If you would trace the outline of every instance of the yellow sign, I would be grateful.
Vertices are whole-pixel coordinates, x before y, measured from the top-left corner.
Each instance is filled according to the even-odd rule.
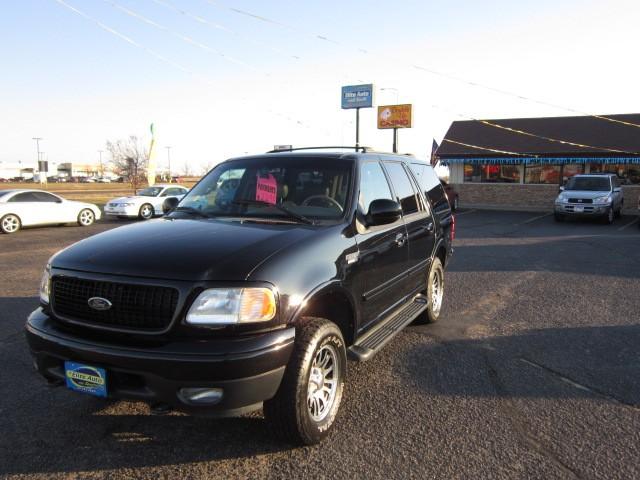
[[[377,129],[406,128],[412,128],[412,104],[402,104],[399,105],[378,106],[377,125]]]

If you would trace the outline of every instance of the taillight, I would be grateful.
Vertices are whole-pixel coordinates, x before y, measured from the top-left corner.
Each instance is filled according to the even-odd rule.
[[[453,242],[455,238],[455,215],[452,215],[451,218],[450,238],[450,241]]]

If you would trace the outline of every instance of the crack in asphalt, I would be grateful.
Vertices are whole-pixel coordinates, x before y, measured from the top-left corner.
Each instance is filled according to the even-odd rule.
[[[519,357],[520,361],[534,367],[542,370],[552,375],[565,383],[570,385],[576,388],[596,395],[618,404],[640,411],[640,405],[625,401],[594,387],[583,384],[562,374],[555,370],[544,365],[523,357]]]
[[[489,380],[499,397],[504,400],[497,405],[505,412],[505,416],[511,423],[515,432],[525,445],[548,459],[564,473],[574,478],[580,479],[581,477],[575,470],[565,463],[548,447],[531,432],[522,420],[522,414],[508,397],[508,391],[501,380],[497,371],[491,363],[488,357],[488,353],[485,349],[484,358]]]

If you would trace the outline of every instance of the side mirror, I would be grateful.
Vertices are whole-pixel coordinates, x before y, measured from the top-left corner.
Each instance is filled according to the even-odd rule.
[[[175,209],[179,202],[178,198],[172,197],[167,197],[164,201],[162,207],[163,213],[166,214],[170,212]]]
[[[616,187],[613,189],[613,193],[614,192],[618,193],[622,191],[621,187]]]
[[[564,186],[560,186],[559,188],[559,192],[560,190],[561,192],[565,190],[565,187]]]
[[[392,223],[398,220],[401,216],[402,211],[399,203],[393,200],[387,199],[378,199],[371,202],[367,216],[367,222],[369,226],[384,225]]]

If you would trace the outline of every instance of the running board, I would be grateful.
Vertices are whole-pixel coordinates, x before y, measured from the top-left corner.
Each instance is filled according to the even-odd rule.
[[[348,355],[350,359],[361,362],[368,360],[379,351],[392,339],[418,316],[426,310],[428,306],[428,302],[426,297],[422,295],[417,295],[413,301],[397,311],[367,333],[348,349]]]

